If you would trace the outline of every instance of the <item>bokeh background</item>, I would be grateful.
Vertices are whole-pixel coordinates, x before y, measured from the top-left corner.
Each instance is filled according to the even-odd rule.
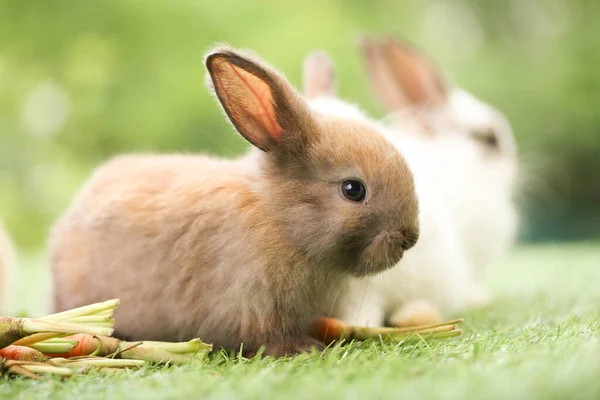
[[[188,1],[128,0],[80,1],[0,0],[0,216],[22,251],[40,251],[44,246],[48,229],[94,166],[113,154],[128,151],[206,151],[218,154],[240,153],[247,146],[228,126],[204,85],[203,52],[217,40],[238,47],[253,49],[299,85],[302,59],[307,52],[318,47],[329,52],[337,63],[341,96],[360,105],[377,118],[383,115],[370,93],[354,43],[361,33],[397,33],[426,48],[462,87],[498,107],[511,120],[520,149],[524,172],[518,199],[524,218],[521,240],[528,241],[582,239],[600,235],[600,43],[600,2],[579,0],[413,1],[305,0],[301,1],[251,0]]]

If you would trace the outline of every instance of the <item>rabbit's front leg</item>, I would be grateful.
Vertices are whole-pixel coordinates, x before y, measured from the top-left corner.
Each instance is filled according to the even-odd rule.
[[[402,305],[392,312],[388,318],[389,322],[392,326],[403,327],[420,326],[434,324],[442,322],[442,317],[439,309],[428,301],[424,300],[414,300]]]
[[[345,322],[347,324],[355,326],[365,326],[376,327],[383,326],[384,322],[384,309],[380,295],[374,290],[370,288],[366,288],[363,292],[359,291],[355,291],[354,293],[357,297],[347,300],[348,302],[342,309],[338,318]]]

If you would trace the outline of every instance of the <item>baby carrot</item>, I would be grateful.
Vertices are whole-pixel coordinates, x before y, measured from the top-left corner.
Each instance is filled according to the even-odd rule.
[[[341,338],[348,338],[351,332],[351,328],[340,320],[335,318],[320,317],[313,321],[313,336],[318,339],[326,343],[330,343]]]
[[[2,358],[19,361],[29,361],[42,362],[47,360],[46,356],[40,352],[34,349],[28,347],[22,346],[10,345],[0,350],[0,358]]]
[[[99,356],[106,356],[113,353],[119,349],[120,340],[115,338],[103,336],[97,336],[81,333],[83,334],[75,334],[66,338],[76,341],[77,343],[68,353],[54,354],[47,354],[48,357],[55,358],[66,358],[88,356],[93,354]]]
[[[417,326],[405,328],[377,327],[367,327],[351,326],[335,318],[319,317],[313,323],[313,337],[328,343],[342,338],[349,339],[363,340],[380,337],[394,341],[416,340],[422,337],[435,338],[446,338],[460,335],[462,332],[457,325],[462,319],[453,320],[448,322],[431,325]]]

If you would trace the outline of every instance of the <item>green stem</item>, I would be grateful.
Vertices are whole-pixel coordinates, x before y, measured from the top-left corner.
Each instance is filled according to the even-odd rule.
[[[13,343],[15,345],[26,346],[30,346],[34,344],[39,342],[44,341],[63,336],[66,334],[54,333],[36,333],[31,335],[24,337]]]
[[[78,341],[73,339],[63,338],[51,338],[49,339],[44,341],[44,343],[69,343],[74,345],[72,346],[76,346],[78,343]]]
[[[212,344],[207,344],[202,342],[199,338],[196,338],[186,342],[178,342],[174,343],[168,342],[144,341],[140,347],[145,348],[150,348],[150,347],[177,354],[184,354],[200,352],[206,352],[211,351],[213,347]],[[122,344],[120,347],[122,348],[127,346]],[[122,342],[127,344],[129,342]]]
[[[77,317],[95,314],[100,314],[104,315],[108,311],[112,311],[117,308],[120,303],[119,298],[110,300],[85,306],[49,315],[45,317],[40,318],[41,320],[50,321],[59,321],[72,318]]]
[[[70,368],[93,367],[98,367],[96,368],[105,367],[123,368],[132,367],[141,367],[146,364],[144,360],[121,359],[100,358],[95,358],[72,360],[61,358],[50,359],[49,362],[54,365],[67,367]]]
[[[167,342],[145,341],[139,345],[132,347],[135,343],[129,342],[119,342],[119,348],[122,352],[120,355],[125,358],[136,359],[160,363],[164,363],[181,364],[196,360],[202,359],[203,355],[212,350],[212,345],[203,343],[200,339],[196,338],[187,342],[173,343]]]
[[[39,351],[45,354],[63,354],[68,353],[78,344],[77,341],[73,341],[62,343],[54,343],[46,341],[45,342],[41,342],[27,346]]]
[[[181,364],[200,359],[201,355],[196,353],[182,354],[173,353],[155,348],[141,348],[141,345],[130,350],[124,351],[121,355],[126,358],[153,362],[158,363],[164,363]]]
[[[62,322],[50,322],[47,320],[24,319],[23,328],[24,336],[29,334],[45,332],[62,333],[70,334],[83,333],[94,335],[100,335],[111,336],[113,332],[113,329],[108,327],[101,327],[91,326],[84,324],[74,324]]]
[[[390,336],[391,339],[395,341],[407,341],[405,342],[419,341],[423,339],[442,339],[454,337],[462,335],[462,330],[458,329],[454,329],[454,330],[442,332],[437,332],[425,334],[411,334],[403,336],[397,335],[399,336]]]
[[[68,318],[68,322],[73,323],[89,323],[98,324],[105,323],[109,324],[114,325],[114,318],[108,315],[85,315],[76,317]]]
[[[442,324],[429,327],[417,327],[408,329],[404,328],[382,328],[360,327],[352,327],[352,336],[359,340],[363,340],[380,335],[385,336],[406,336],[412,334],[424,334],[429,333],[449,331],[457,328],[456,325],[443,325]]]
[[[29,365],[25,364],[20,366],[30,372],[39,373],[50,374],[64,376],[69,376],[73,374],[73,370],[68,368],[58,367],[50,365]]]

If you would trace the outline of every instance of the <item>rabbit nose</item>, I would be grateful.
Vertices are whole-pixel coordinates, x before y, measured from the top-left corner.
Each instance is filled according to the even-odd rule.
[[[414,246],[417,242],[419,237],[419,232],[415,230],[403,230],[402,233],[403,237],[401,245],[401,247],[404,251],[408,250]]]

